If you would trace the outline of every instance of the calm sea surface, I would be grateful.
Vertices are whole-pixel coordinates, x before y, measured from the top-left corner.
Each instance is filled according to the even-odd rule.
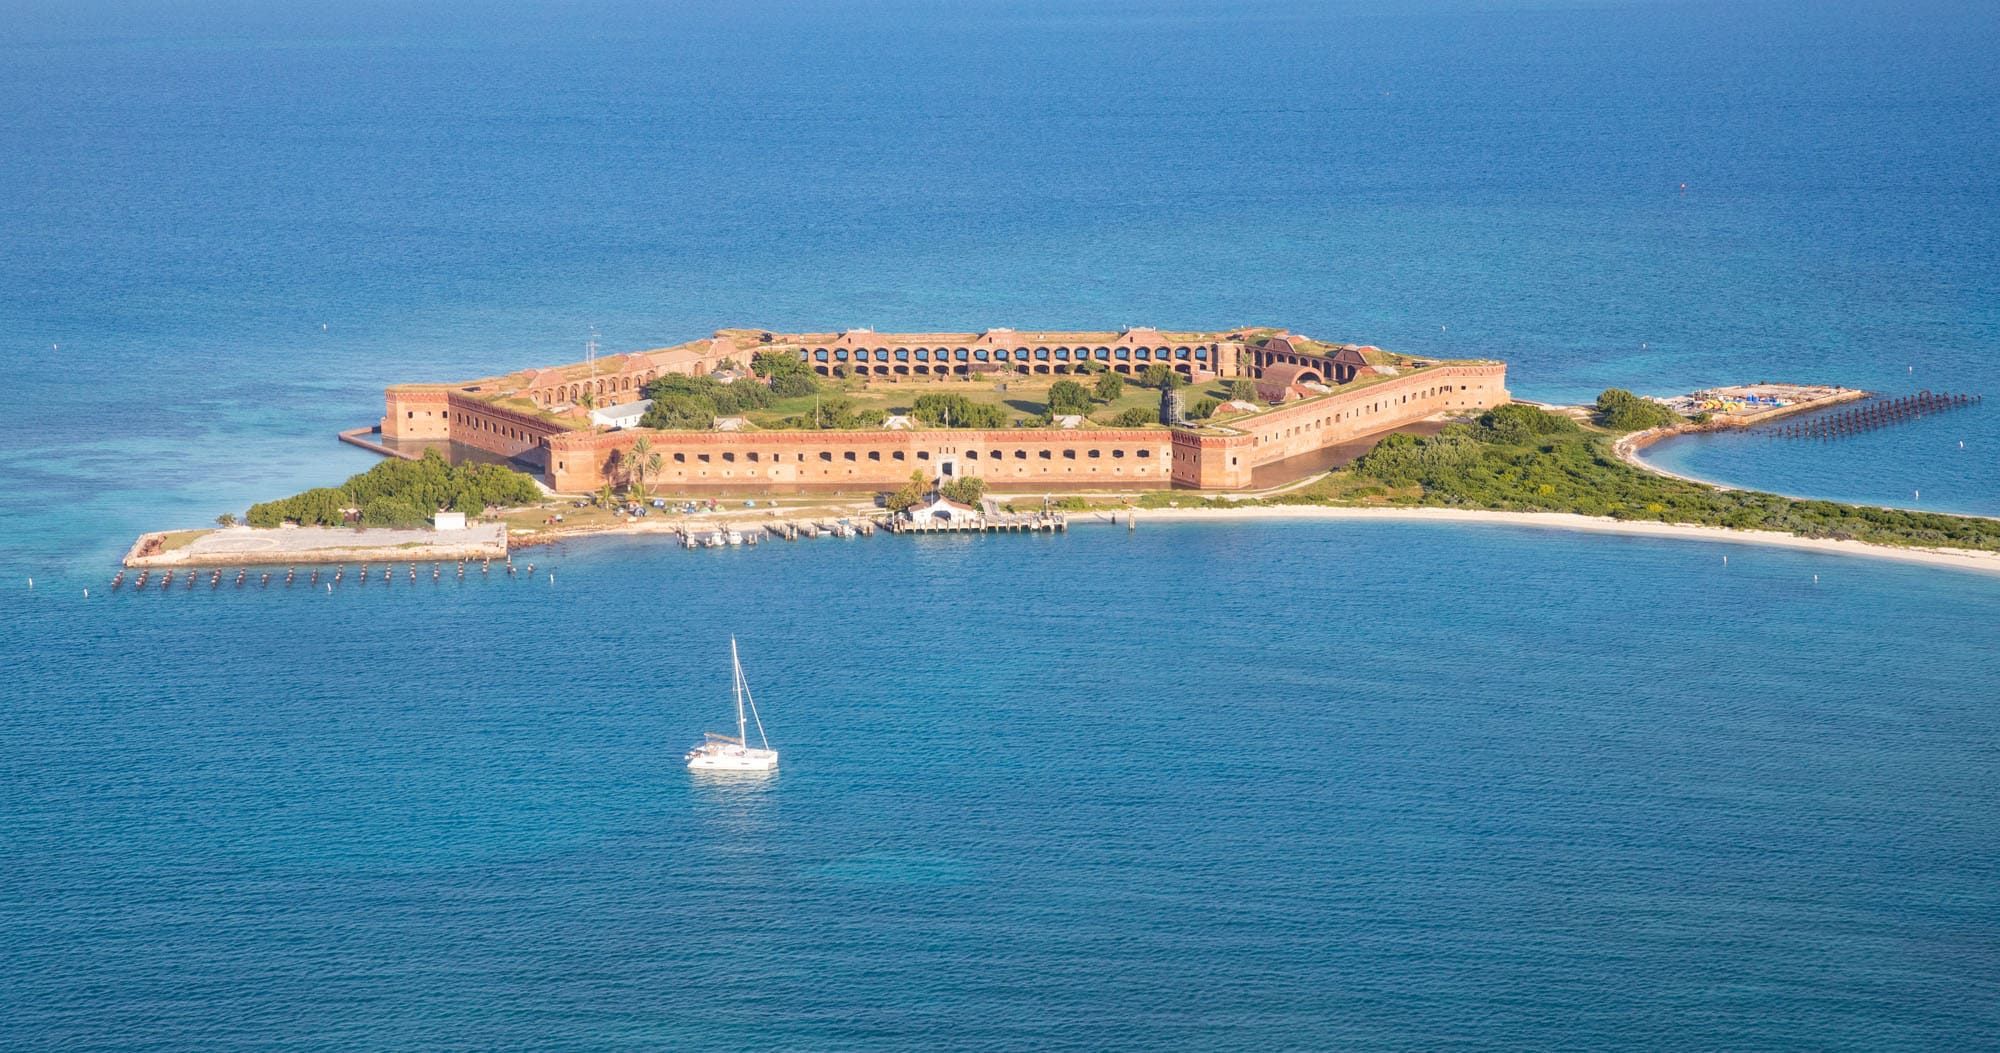
[[[1762,378],[1986,393],[1987,405],[1836,445],[1725,436],[1655,449],[1677,471],[1793,493],[2000,514],[2000,15],[1982,3],[1310,3],[539,5],[337,3],[307,14],[211,0],[152,5],[10,4],[0,29],[0,874],[0,1045],[9,1048],[1018,1048],[1580,1046],[1963,1048],[2000,1045],[2000,587],[1983,577],[1783,551],[1495,529],[1323,523],[1080,530],[1065,538],[885,539],[706,553],[610,541],[536,553],[537,578],[109,595],[110,566],[138,529],[188,524],[367,467],[331,433],[374,420],[386,382],[457,377],[578,356],[594,325],[609,349],[674,343],[732,323],[787,328],[1274,324],[1421,353],[1503,356],[1520,395],[1578,401],[1611,384],[1657,394]],[[686,741],[726,720],[729,633],[740,635],[786,769],[768,784],[698,784],[678,764]]]

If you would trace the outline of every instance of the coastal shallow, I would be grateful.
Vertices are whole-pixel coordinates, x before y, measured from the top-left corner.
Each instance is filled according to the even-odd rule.
[[[1022,319],[1208,323],[1270,317],[1317,336],[1514,362],[1524,396],[1575,403],[1613,383],[1656,393],[1765,374],[2000,394],[2000,183],[1990,177],[2000,78],[1981,6],[1484,3],[1043,5],[565,5],[505,18],[463,5],[246,6],[25,4],[5,24],[0,303],[16,422],[0,439],[11,485],[0,493],[0,844],[0,1033],[9,1049],[870,1049],[2000,1048],[1999,591],[1986,576],[1794,550],[1418,520],[1156,521],[1049,537],[883,539],[684,552],[651,537],[565,540],[529,556],[562,572],[322,589],[102,590],[131,538],[363,471],[374,458],[327,435],[380,414],[384,384],[574,357],[595,324],[606,347],[673,343],[729,322],[975,327]],[[1648,456],[1747,489],[2000,515],[2000,402],[1836,445],[1697,438]],[[787,770],[758,786],[691,783],[679,752],[726,717],[728,632],[738,632]]]
[[[1138,513],[1141,527],[1147,520],[1232,520],[1236,519],[1406,521],[1475,525],[1511,526],[1779,547],[1820,553],[1881,559],[2000,575],[2000,552],[1931,548],[1909,548],[1833,539],[1811,538],[1781,532],[1605,518],[1563,513],[1513,512],[1435,508],[1352,508],[1309,506],[1260,506],[1231,509],[1150,509]]]
[[[1523,512],[1427,507],[1355,507],[1246,504],[1234,507],[1120,509],[1070,513],[1069,526],[1123,525],[1136,514],[1138,528],[1159,521],[1238,523],[1269,521],[1423,522],[1444,525],[1530,528],[1784,548],[1821,554],[1877,559],[2000,576],[2000,552],[1934,547],[1906,547],[1827,538],[1812,538],[1783,532],[1585,516],[1571,513]],[[598,538],[629,538],[664,545],[678,540],[681,529],[707,530],[720,525],[752,530],[775,518],[766,510],[730,510],[686,521],[668,519],[628,521],[616,524],[545,529],[513,538],[514,548],[525,549]],[[827,518],[880,513],[869,505],[857,503],[847,507],[828,503],[816,513]]]
[[[168,1046],[232,1051],[307,1041],[357,1048],[1441,1048],[1473,1036],[1498,1047],[1625,1046],[1635,1019],[1697,1047],[1967,1047],[2000,1039],[1988,935],[1999,900],[1994,660],[1976,628],[2000,619],[2000,591],[1983,578],[1769,547],[1722,564],[1708,545],[1390,519],[1148,520],[1134,530],[808,542],[686,552],[649,537],[601,536],[536,551],[546,573],[309,590],[0,591],[0,640],[16,656],[0,726],[0,822],[10,845],[0,1029],[23,1048]],[[729,721],[729,634],[736,634],[783,770],[769,782],[693,781],[679,761],[689,741]]]

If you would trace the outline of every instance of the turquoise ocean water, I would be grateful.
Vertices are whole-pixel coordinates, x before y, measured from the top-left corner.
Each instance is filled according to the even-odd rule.
[[[1275,324],[1417,352],[1504,356],[1520,395],[1575,401],[1613,384],[1659,393],[1761,378],[1999,393],[1999,17],[1979,4],[1273,3],[338,5],[307,14],[225,3],[16,5],[0,23],[0,466],[0,1044],[10,1048],[1308,1048],[1442,1045],[1967,1048],[2000,1044],[1998,588],[1980,576],[1735,546],[1417,525],[1147,526],[1036,539],[819,542],[720,554],[608,541],[537,552],[537,579],[106,595],[111,563],[138,529],[188,524],[369,465],[331,435],[379,415],[381,386],[572,358],[595,326],[612,349],[675,342],[733,323],[788,328]],[[1677,471],[1794,493],[2000,514],[2000,402],[1834,446],[1727,437],[1658,449]],[[740,634],[787,768],[760,786],[693,784],[677,761],[686,740],[725,718],[728,633]]]

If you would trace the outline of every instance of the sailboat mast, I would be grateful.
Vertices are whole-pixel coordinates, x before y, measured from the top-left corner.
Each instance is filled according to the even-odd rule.
[[[739,740],[747,749],[747,731],[743,698],[743,679],[736,639],[731,636],[733,682],[736,706],[738,714]]]

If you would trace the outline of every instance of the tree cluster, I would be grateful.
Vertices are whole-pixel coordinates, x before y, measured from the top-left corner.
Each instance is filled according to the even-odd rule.
[[[1046,401],[1048,411],[1053,414],[1087,414],[1095,405],[1092,392],[1076,381],[1063,379],[1051,384]]]
[[[1156,412],[1142,407],[1129,407],[1112,418],[1109,423],[1114,427],[1127,428],[1142,427],[1157,422],[1158,416]]]
[[[886,508],[893,512],[901,512],[921,503],[929,491],[929,485],[922,470],[914,470],[905,484],[887,496],[884,503]]]
[[[1602,392],[1595,402],[1599,423],[1611,430],[1621,432],[1638,431],[1680,423],[1685,419],[1665,406],[1638,396],[1627,390],[1612,388]]]
[[[1007,425],[1008,417],[1004,408],[993,404],[976,402],[963,395],[954,393],[932,393],[918,396],[911,411],[912,416],[930,425],[957,428],[999,428]]]
[[[387,459],[337,487],[317,488],[286,498],[251,506],[246,519],[254,527],[275,527],[288,520],[303,525],[342,526],[345,508],[359,508],[364,526],[417,526],[426,524],[437,511],[449,508],[471,515],[481,514],[487,507],[527,504],[540,498],[540,491],[528,476],[497,465],[468,463],[452,467],[436,450],[428,450],[420,460]]]
[[[642,427],[672,430],[699,430],[711,427],[717,415],[735,415],[770,406],[778,397],[771,387],[753,378],[746,378],[725,385],[711,376],[667,374],[646,385],[645,394],[654,402],[640,422]]]
[[[949,499],[968,505],[977,506],[985,494],[986,483],[983,477],[975,476],[961,476],[945,482],[939,489],[940,494]]]
[[[812,394],[818,390],[819,384],[809,365],[795,354],[775,351],[760,351],[752,358],[752,368],[758,375],[768,379],[771,392],[779,398],[799,397]]]

